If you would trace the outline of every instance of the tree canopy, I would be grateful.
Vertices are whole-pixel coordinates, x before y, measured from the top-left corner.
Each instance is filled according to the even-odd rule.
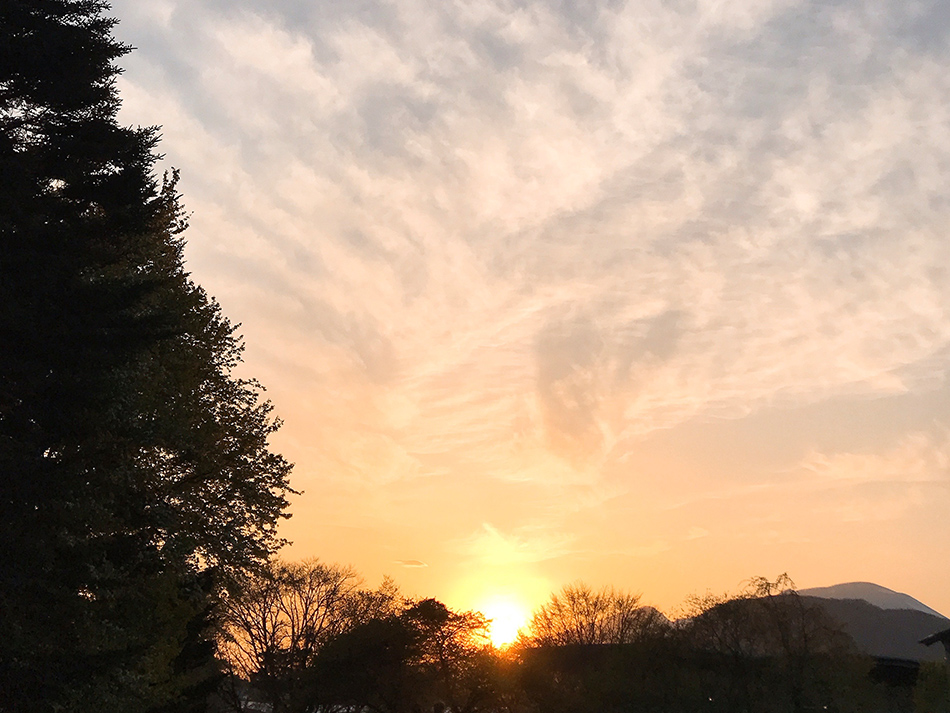
[[[263,562],[281,543],[275,529],[287,506],[289,465],[267,442],[279,425],[257,382],[234,376],[244,343],[217,303],[191,280],[183,265],[185,218],[173,173],[160,183],[155,174],[157,129],[119,126],[116,61],[131,49],[111,36],[114,25],[100,0],[25,0],[0,4],[0,514],[5,536],[0,539],[0,698],[17,710],[156,710],[173,703],[182,711],[185,691],[207,676],[210,605],[226,578]]]
[[[632,643],[649,635],[669,624],[655,608],[640,605],[640,596],[606,587],[596,591],[581,582],[563,587],[560,592],[552,594],[549,600],[534,612],[529,623],[529,634],[526,643],[537,646],[552,646]]]

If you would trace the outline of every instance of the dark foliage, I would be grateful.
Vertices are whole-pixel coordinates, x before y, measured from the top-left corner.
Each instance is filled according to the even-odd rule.
[[[950,662],[926,662],[921,667],[913,694],[915,706],[914,710],[918,713],[950,713]]]
[[[250,681],[274,713],[306,710],[307,674],[328,642],[379,612],[389,612],[396,606],[395,593],[386,584],[380,591],[370,592],[359,589],[360,582],[352,569],[311,560],[298,563],[271,562],[267,567],[242,581],[240,586],[223,602],[221,615],[220,654],[232,681],[241,680]]]
[[[110,35],[115,22],[103,16],[106,5],[95,0],[23,0],[0,3],[0,523],[0,631],[0,701],[7,710],[128,711],[187,707],[181,696],[198,698],[213,668],[209,658],[212,596],[227,576],[261,562],[279,543],[274,529],[287,504],[289,464],[268,449],[267,438],[278,426],[257,384],[230,375],[241,356],[241,341],[216,304],[184,272],[182,261],[184,219],[175,188],[176,175],[158,186],[153,172],[156,131],[118,126],[115,61],[129,50]]]
[[[549,601],[534,611],[529,627],[530,633],[522,642],[531,646],[556,646],[622,644],[631,643],[660,634],[669,626],[669,621],[654,608],[640,605],[640,596],[606,587],[596,591],[581,583],[564,586],[560,592],[552,594]]]
[[[476,613],[455,613],[434,599],[411,601],[399,597],[389,581],[377,592],[343,586],[353,581],[352,569],[309,563],[275,566],[269,575],[251,581],[243,599],[236,599],[224,650],[235,673],[221,698],[229,711],[246,710],[248,702],[269,703],[275,713],[337,713],[354,710],[394,713],[438,712],[483,713],[802,713],[809,711],[903,713],[950,710],[947,665],[866,656],[819,605],[797,594],[789,578],[754,578],[739,595],[693,597],[687,616],[673,623],[634,596],[608,588],[597,591],[578,583],[563,589],[538,609],[518,644],[504,651],[488,645],[485,619]]]
[[[870,678],[871,660],[858,654],[850,638],[817,607],[812,607],[795,594],[791,580],[784,576],[773,582],[760,577],[751,581],[747,590],[736,596],[694,598],[687,617],[674,624],[647,626],[633,637],[609,637],[567,645],[544,645],[526,649],[521,655],[521,683],[532,710],[552,713],[681,711],[789,713],[814,710],[833,711],[902,710],[898,707],[886,708],[887,699]],[[611,612],[615,606],[581,607],[583,612]],[[549,617],[535,618],[531,626],[542,625],[541,633],[546,635]]]
[[[851,635],[861,650],[875,656],[921,660],[942,661],[945,657],[943,647],[939,645],[928,647],[921,644],[920,640],[948,626],[948,620],[924,612],[907,609],[882,609],[863,600],[802,597],[812,606],[820,607],[829,616],[842,624],[844,630]]]
[[[492,651],[487,645],[487,622],[480,614],[453,612],[435,599],[428,599],[407,606],[403,611],[383,617],[375,617],[360,624],[333,640],[315,661],[309,672],[310,694],[308,703],[312,710],[334,710],[337,706],[366,707],[382,713],[410,713],[417,710],[440,710],[445,708],[462,713],[497,710],[498,676]]]

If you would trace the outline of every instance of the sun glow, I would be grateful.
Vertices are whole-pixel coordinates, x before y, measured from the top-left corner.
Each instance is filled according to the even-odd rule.
[[[489,629],[489,636],[493,645],[498,648],[502,648],[514,642],[520,630],[526,626],[529,616],[527,608],[515,599],[509,598],[496,597],[485,602],[479,609],[490,620]]]

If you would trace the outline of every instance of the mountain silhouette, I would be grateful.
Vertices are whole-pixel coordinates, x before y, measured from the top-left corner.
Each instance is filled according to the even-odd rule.
[[[939,618],[948,619],[944,615],[929,607],[918,600],[906,594],[869,582],[851,582],[836,585],[799,590],[799,595],[820,598],[842,600],[863,600],[877,607],[887,610],[896,610],[905,609],[923,612]]]
[[[946,657],[941,645],[925,646],[919,643],[921,639],[950,627],[950,619],[914,609],[883,609],[862,599],[837,599],[802,596],[807,603],[819,606],[853,638],[859,650],[871,656],[922,661],[942,661]]]

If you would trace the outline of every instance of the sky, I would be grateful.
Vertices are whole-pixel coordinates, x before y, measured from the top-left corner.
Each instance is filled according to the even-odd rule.
[[[122,61],[120,122],[162,126],[162,169],[177,166],[190,219],[186,267],[241,327],[247,346],[242,374],[260,378],[285,424],[272,445],[294,463],[292,514],[280,532],[294,543],[281,556],[353,564],[372,586],[390,574],[406,592],[467,609],[506,598],[530,609],[568,582],[621,587],[674,616],[692,593],[735,591],[750,576],[789,574],[801,588],[865,580],[903,591],[950,615],[950,238],[950,6],[937,0],[641,0],[630,2],[350,0],[113,0],[117,36],[138,49]]]

